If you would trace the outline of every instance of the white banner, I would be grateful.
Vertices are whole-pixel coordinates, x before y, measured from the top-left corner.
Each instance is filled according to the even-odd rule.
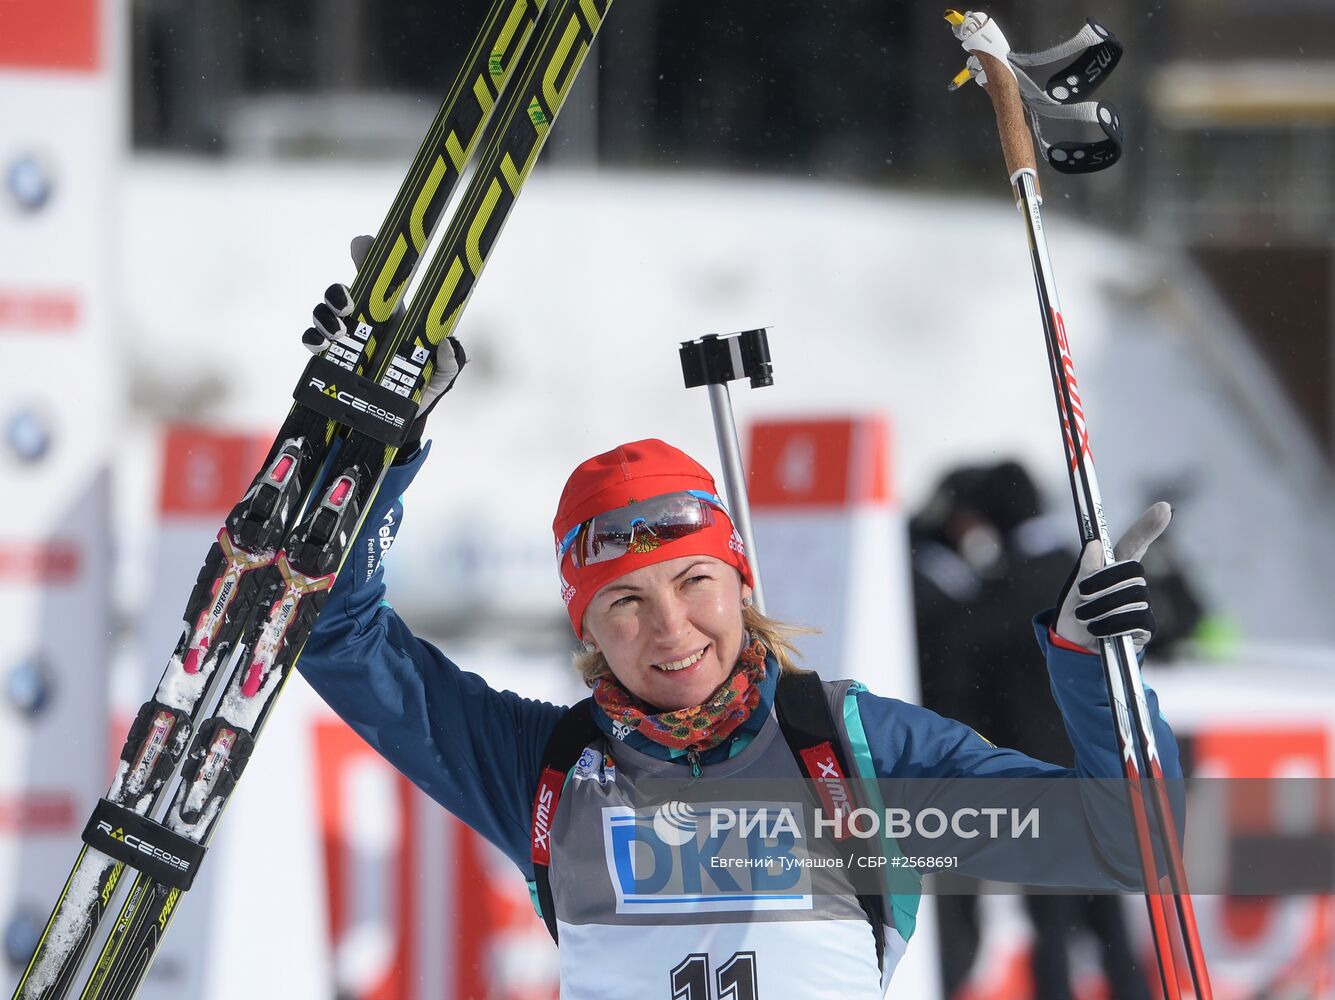
[[[857,678],[879,695],[917,702],[918,687],[906,524],[894,492],[888,420],[879,415],[853,417],[774,419],[756,422],[750,430],[747,466],[756,547],[768,613],[779,620],[819,628],[820,634],[799,637],[805,665],[828,679]],[[929,997],[939,995],[934,898],[922,898],[912,944],[895,970],[891,995]]]
[[[8,0],[0,5],[0,296],[0,647],[0,929],[7,982],[26,961],[76,855],[82,825],[110,781],[106,683],[111,635],[108,446],[115,413],[117,371],[109,365],[112,196],[120,142],[115,0]]]

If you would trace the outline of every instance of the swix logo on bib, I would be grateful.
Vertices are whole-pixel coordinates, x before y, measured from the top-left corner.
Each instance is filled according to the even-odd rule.
[[[812,909],[811,871],[801,848],[800,806],[769,803],[730,803],[727,809],[672,801],[654,807],[604,806],[601,811],[605,858],[618,913],[688,913]]]

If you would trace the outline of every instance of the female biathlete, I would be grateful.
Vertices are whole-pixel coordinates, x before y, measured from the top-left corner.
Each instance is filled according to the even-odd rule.
[[[530,883],[537,909],[558,942],[562,997],[578,999],[881,997],[914,929],[917,873],[901,863],[942,847],[914,837],[873,841],[891,878],[811,891],[810,874],[781,860],[794,855],[791,836],[738,842],[778,860],[766,867],[722,867],[726,835],[636,794],[660,779],[692,784],[710,779],[809,779],[814,808],[853,788],[844,779],[961,779],[1120,779],[1122,774],[1097,647],[1103,636],[1131,634],[1142,647],[1154,626],[1139,560],[1172,515],[1166,503],[1153,505],[1117,545],[1118,562],[1105,569],[1097,540],[1086,548],[1053,610],[1037,615],[1034,630],[1076,757],[1069,770],[993,745],[966,726],[850,681],[822,682],[795,665],[794,629],[766,618],[752,604],[748,557],[710,474],[692,458],[658,439],[621,444],[576,466],[559,498],[552,527],[561,597],[581,646],[574,663],[593,696],[570,709],[495,690],[414,634],[385,598],[381,560],[401,520],[400,498],[429,454],[419,441],[426,413],[451,386],[466,358],[452,339],[455,352],[431,383],[412,439],[389,472],[299,663],[300,672],[339,716],[417,786],[509,856]],[[1004,836],[955,840],[962,853],[947,860],[964,875],[1025,884],[1137,889],[1139,868],[1129,824],[1078,807],[1042,814],[1041,838],[1022,846]],[[334,285],[305,339],[315,352],[339,334],[351,298]],[[1148,691],[1165,775],[1180,778],[1176,742]],[[867,841],[845,836],[831,848],[849,865],[868,866]]]

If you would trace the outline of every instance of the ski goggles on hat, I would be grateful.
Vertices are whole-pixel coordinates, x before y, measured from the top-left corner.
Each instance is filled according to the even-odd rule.
[[[650,552],[662,545],[704,530],[715,523],[715,510],[728,514],[720,497],[703,491],[687,490],[657,496],[603,513],[570,529],[562,539],[558,552],[558,563],[570,552],[575,567],[596,565],[632,553]]]

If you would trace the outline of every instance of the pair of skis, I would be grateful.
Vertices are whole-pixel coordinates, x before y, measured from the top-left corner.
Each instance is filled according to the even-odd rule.
[[[442,343],[451,334],[613,1],[608,0],[495,0],[350,289],[354,307],[348,333],[307,365],[294,394],[295,402],[251,487],[229,514],[189,596],[180,639],[154,695],[140,709],[124,745],[113,784],[84,829],[84,844],[12,1000],[56,1000],[71,995],[80,969],[128,868],[137,872],[132,887],[79,995],[80,1000],[129,1000],[139,991],[183,893],[191,886],[223,810],[274,704],[310,633],[387,469],[407,436]],[[410,306],[397,324],[391,319],[463,173],[476,151],[475,170]],[[235,664],[213,712],[200,722],[217,680],[230,660]],[[182,776],[160,821],[152,818],[178,765]]]
[[[1107,565],[1116,560],[1089,444],[1089,436],[1043,228],[1030,122],[1038,135],[1046,161],[1064,173],[1085,173],[1111,165],[1121,153],[1121,123],[1112,106],[1087,99],[1120,59],[1121,46],[1106,28],[1093,21],[1071,40],[1046,51],[1029,55],[1012,52],[1002,32],[985,13],[948,11],[946,17],[971,58],[952,84],[952,90],[973,77],[993,101],[1008,174],[1025,223],[1056,403],[1082,546],[1099,538]],[[1163,998],[1180,1000],[1184,993],[1171,926],[1178,929],[1192,993],[1199,1000],[1210,1000],[1212,992],[1151,717],[1133,641],[1126,636],[1101,641],[1101,655],[1133,821]],[[1105,136],[1098,141],[1049,143],[1042,138],[1039,121],[1042,117],[1099,126]],[[1074,57],[1040,89],[1023,69]],[[1156,842],[1165,862],[1168,887],[1165,892],[1156,855]]]

